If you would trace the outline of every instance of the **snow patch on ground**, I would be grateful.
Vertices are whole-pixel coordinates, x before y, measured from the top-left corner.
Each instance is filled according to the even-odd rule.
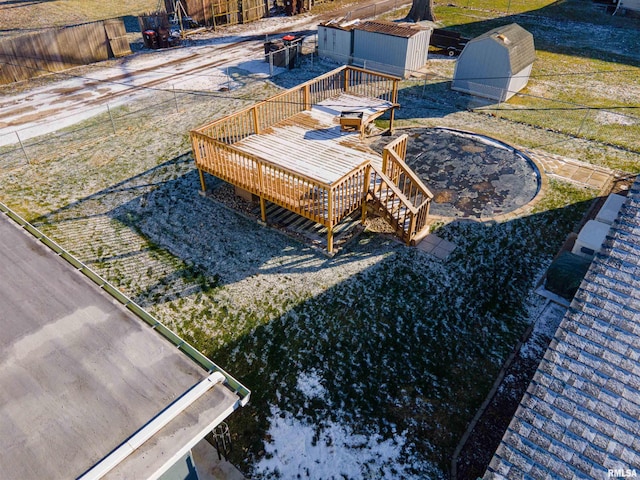
[[[607,125],[615,124],[629,126],[636,124],[636,120],[629,116],[612,112],[606,111],[600,111],[597,115],[597,122],[603,124],[609,124]]]
[[[348,426],[330,421],[319,427],[307,424],[295,418],[291,413],[282,411],[277,407],[271,406],[271,426],[268,433],[273,440],[265,446],[266,456],[256,465],[255,472],[258,477],[267,478],[275,477],[286,478],[320,478],[324,479],[353,478],[409,478],[398,459],[406,439],[401,434],[392,439],[384,440],[377,434],[367,436],[354,433]],[[311,376],[302,381],[303,383],[315,377]]]
[[[302,373],[298,376],[297,383],[297,388],[307,399],[322,398],[325,396],[326,391],[321,382],[321,378],[317,372],[313,371],[309,373]]]

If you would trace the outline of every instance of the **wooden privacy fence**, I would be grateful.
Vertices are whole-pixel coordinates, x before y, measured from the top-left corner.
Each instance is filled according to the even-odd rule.
[[[0,41],[0,85],[27,79],[44,74],[62,71],[77,66],[132,54],[126,36],[126,31],[122,19],[114,19],[73,26],[48,30],[23,36],[11,38]]]
[[[269,7],[268,0],[182,0],[181,4],[184,11],[194,21],[203,26],[214,26],[226,24],[230,25],[255,21],[269,16]],[[165,0],[165,7],[167,12],[174,13],[179,6],[176,4],[176,0]]]

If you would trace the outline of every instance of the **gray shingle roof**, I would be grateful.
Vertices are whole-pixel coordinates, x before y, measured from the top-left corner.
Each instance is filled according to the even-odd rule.
[[[506,48],[509,54],[509,58],[511,69],[511,74],[515,75],[534,62],[536,56],[533,35],[516,23],[512,23],[507,25],[495,28],[479,36],[472,39],[469,43],[474,42],[486,41],[486,39],[490,39],[498,43]]]
[[[602,253],[596,257],[546,353],[485,474],[485,479],[517,478],[607,479],[608,469],[634,469],[640,472],[640,180],[637,180],[608,236]]]

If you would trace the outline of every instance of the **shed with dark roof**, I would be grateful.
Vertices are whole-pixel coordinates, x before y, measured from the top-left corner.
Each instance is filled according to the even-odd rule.
[[[355,25],[353,29],[353,63],[375,71],[403,77],[407,77],[421,68],[426,64],[432,29],[420,24],[398,23],[383,21],[367,21]]]
[[[468,42],[457,60],[452,85],[453,90],[499,101],[505,101],[527,85],[535,57],[535,51],[533,35],[517,24],[513,23],[508,25],[496,28],[481,35]]]
[[[402,77],[406,77],[423,67],[426,63],[431,34],[433,27],[424,23],[402,23],[383,21],[366,21],[337,19],[318,25],[318,51],[320,57],[333,59],[345,64],[351,64],[375,71]]]

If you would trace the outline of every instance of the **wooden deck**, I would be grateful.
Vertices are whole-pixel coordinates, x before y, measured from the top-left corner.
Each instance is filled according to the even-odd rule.
[[[389,102],[346,94],[342,94],[312,106],[311,110],[299,113],[263,131],[258,135],[249,136],[233,145],[239,150],[250,155],[256,156],[276,165],[296,172],[322,183],[331,185],[366,162],[381,167],[382,159],[381,155],[368,148],[360,138],[357,132],[343,132],[340,127],[339,116],[342,111],[364,111],[363,122],[367,122],[370,118],[388,110],[394,106]]]
[[[386,112],[390,112],[389,124],[392,130],[397,97],[398,78],[350,66],[344,66],[257,104],[193,130],[191,136],[195,160],[200,176],[202,190],[206,191],[204,171],[260,198],[262,220],[267,221],[266,202],[274,203],[325,227],[327,232],[327,251],[332,252],[334,228],[345,218],[360,209],[365,216],[365,203],[370,196],[385,210],[401,237],[410,243],[419,229],[424,227],[432,194],[404,164],[406,136],[385,147],[382,157],[370,149],[362,140],[367,125]]]

